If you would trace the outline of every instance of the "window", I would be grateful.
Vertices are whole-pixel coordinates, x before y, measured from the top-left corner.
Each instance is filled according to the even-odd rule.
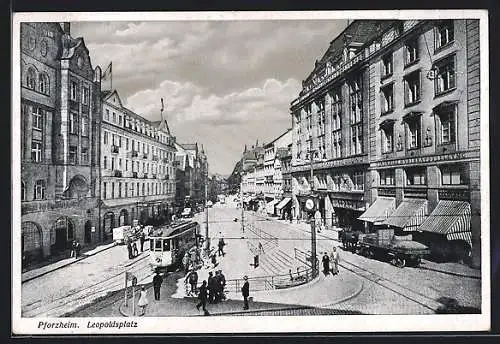
[[[435,33],[435,45],[436,49],[439,49],[452,42],[453,42],[454,38],[454,33],[453,20],[445,20],[447,21],[442,21],[436,26]]]
[[[332,139],[332,152],[333,158],[340,158],[341,156],[342,137],[341,132],[341,126],[342,100],[339,92],[335,92],[337,93],[332,94],[331,98],[332,102],[331,108],[332,118],[331,116]]]
[[[41,162],[42,160],[42,142],[40,141],[34,140],[32,141],[31,154],[32,162]]]
[[[26,86],[30,89],[35,90],[36,86],[36,76],[35,72],[33,68],[28,68],[26,78]]]
[[[122,117],[123,116],[119,115],[119,125],[122,125]]]
[[[119,158],[118,161],[118,167],[121,171],[122,167],[122,158]]]
[[[71,100],[76,101],[77,101],[78,88],[77,83],[78,82],[71,81],[70,88],[70,94]]]
[[[49,93],[49,81],[48,76],[44,73],[40,73],[39,76],[39,92],[48,95]]]
[[[108,132],[106,131],[104,131],[104,143],[105,145],[108,144]]]
[[[134,194],[134,183],[131,183],[130,187],[131,189],[131,195],[133,198]]]
[[[391,169],[392,170],[381,170],[379,171],[380,179],[380,185],[394,185],[395,183],[395,171]]]
[[[406,170],[406,184],[409,185],[426,185],[426,168],[424,167],[421,167],[417,168],[411,168]]]
[[[407,120],[408,136],[408,140],[407,145],[408,149],[412,149],[419,148],[421,144],[421,131],[420,118],[418,115],[418,117]]]
[[[107,121],[111,120],[110,119],[109,109],[106,109],[105,120]]]
[[[83,87],[82,90],[82,104],[88,105],[89,103],[89,88],[85,87]]]
[[[107,183],[105,182],[103,182],[103,187],[102,192],[104,200],[105,199],[107,199]]]
[[[105,169],[109,168],[108,167],[108,163],[107,156],[104,156],[104,162],[103,160],[104,168]]]
[[[393,73],[393,57],[392,53],[388,55],[387,55],[382,58],[382,78],[388,77],[392,75]]]
[[[393,83],[382,88],[381,89],[381,108],[382,114],[385,114],[393,111],[394,106],[393,87]]]
[[[465,177],[465,168],[461,165],[448,165],[440,168],[441,174],[441,179],[442,185],[460,185],[467,184],[467,180]]]
[[[418,43],[418,39],[414,39],[406,42],[405,47],[404,54],[405,52],[405,66],[407,66],[416,62],[419,58]]]
[[[128,151],[129,147],[129,138],[126,138],[126,148]]]
[[[82,146],[81,153],[82,164],[88,164],[89,160],[88,152],[88,148]]]
[[[142,187],[142,194],[144,197],[145,193],[145,185],[143,182]]]
[[[118,198],[121,198],[122,196],[122,184],[120,181],[118,184]]]
[[[38,180],[35,182],[34,193],[34,199],[37,200],[42,200],[46,198],[46,184],[45,180]]]
[[[115,159],[113,156],[111,159],[111,170],[114,170],[115,164]]]
[[[411,73],[404,77],[404,82],[405,102],[405,106],[409,106],[414,104],[420,101],[420,71],[416,71]]]
[[[456,115],[455,114],[456,106],[444,106],[446,107],[441,107],[436,111],[438,123],[438,134],[439,144],[451,144],[455,142],[455,119]]]
[[[115,184],[113,183],[111,183],[112,188],[111,191],[111,198],[114,198],[115,196],[114,197],[115,193]]]
[[[125,183],[124,193],[124,197],[127,198],[128,196],[128,183]]]
[[[382,141],[382,152],[384,153],[388,153],[393,152],[394,148],[394,128],[393,121],[392,123],[385,125],[381,127]]]
[[[141,183],[137,182],[137,196],[139,196],[140,188],[140,184]]]
[[[70,146],[69,149],[69,163],[72,164],[77,164],[77,147],[75,146]]]
[[[355,171],[357,172],[354,172],[352,180],[353,184],[353,190],[364,190],[364,172],[360,171]]]
[[[24,181],[21,181],[21,201],[25,201],[26,199],[26,192],[25,185]]]
[[[33,107],[32,116],[32,127],[33,129],[42,130],[43,124],[42,109],[41,109],[38,107]]]
[[[69,129],[71,134],[77,134],[78,126],[78,114],[74,112],[73,112],[71,113],[70,114],[70,118]]]
[[[128,161],[129,160],[125,159],[125,171],[128,171]]]
[[[351,135],[351,155],[360,154],[363,152],[362,119],[362,99],[361,78],[359,77],[349,82],[349,89],[350,119],[351,129],[350,131]]]
[[[82,136],[89,136],[89,120],[88,116],[82,116]]]
[[[112,116],[113,120],[113,123],[116,123],[116,114],[117,113],[113,112],[113,118]]]
[[[435,68],[437,73],[435,80],[435,95],[438,95],[453,89],[456,88],[456,82],[455,59],[455,55],[452,55],[436,63]]]

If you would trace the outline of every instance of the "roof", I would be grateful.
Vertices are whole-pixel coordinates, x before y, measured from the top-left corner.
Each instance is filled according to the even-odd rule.
[[[401,228],[410,227],[415,227],[411,230],[415,230],[424,220],[427,213],[427,200],[421,199],[405,199],[391,214],[382,224],[388,225]]]
[[[470,231],[470,224],[471,210],[469,202],[460,201],[440,200],[436,207],[418,229],[419,231],[423,231],[436,233],[446,235],[453,233],[464,232]]]
[[[268,147],[271,146],[278,140],[288,133],[292,130],[292,128],[288,128],[288,129],[273,140],[265,145],[264,147]]]
[[[390,197],[378,197],[375,201],[358,219],[368,222],[373,223],[386,220],[395,207],[395,199]]]

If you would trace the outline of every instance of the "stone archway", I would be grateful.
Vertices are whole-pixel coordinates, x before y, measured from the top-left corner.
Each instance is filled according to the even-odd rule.
[[[129,225],[129,215],[127,210],[126,209],[122,209],[120,212],[119,217],[119,226]]]
[[[83,198],[87,196],[88,195],[89,187],[85,177],[84,177],[80,175],[75,175],[71,180],[68,187],[64,192],[63,195],[68,198]]]
[[[31,262],[41,260],[43,257],[43,234],[42,229],[40,225],[34,222],[23,222],[22,225],[22,238],[21,242],[22,246],[22,259],[23,267]]]
[[[74,239],[74,225],[68,217],[64,216],[65,217],[61,217],[55,221],[53,235],[55,235],[55,240],[50,239],[53,243],[51,247],[51,252],[52,254],[60,252],[65,250],[69,248],[71,244]]]
[[[104,241],[108,240],[112,238],[112,231],[114,227],[115,217],[114,213],[112,212],[108,212],[104,214],[103,219],[103,239]]]
[[[85,244],[90,244],[92,241],[92,222],[89,220],[85,222],[84,229],[84,240]]]

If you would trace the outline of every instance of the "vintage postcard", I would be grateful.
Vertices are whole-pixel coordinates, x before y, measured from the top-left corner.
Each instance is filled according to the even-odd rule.
[[[12,323],[14,334],[257,333],[292,332],[481,331],[490,329],[488,12],[475,10],[443,11],[379,11],[104,13],[15,13],[13,18],[12,181],[13,228]]]

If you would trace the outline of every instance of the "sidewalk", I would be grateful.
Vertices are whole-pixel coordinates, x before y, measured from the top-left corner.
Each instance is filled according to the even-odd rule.
[[[67,258],[45,266],[22,273],[22,283],[29,281],[59,269],[97,254],[117,245],[114,242],[109,244],[97,246],[97,247],[91,250],[84,252],[78,259],[72,258]]]

